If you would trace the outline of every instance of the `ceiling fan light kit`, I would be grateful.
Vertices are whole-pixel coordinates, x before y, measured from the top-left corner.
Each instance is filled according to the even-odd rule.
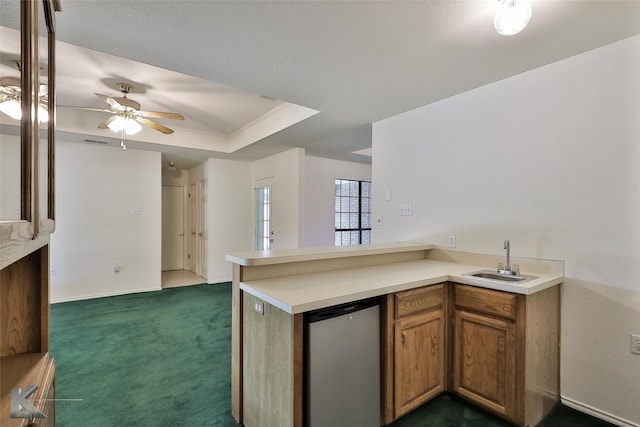
[[[124,139],[124,135],[133,135],[141,131],[143,126],[147,126],[166,134],[170,134],[175,131],[149,118],[156,118],[180,120],[185,120],[181,114],[177,113],[146,111],[141,110],[141,106],[138,102],[127,97],[132,88],[131,84],[125,83],[117,83],[117,87],[123,95],[120,97],[113,97],[97,93],[94,93],[108,104],[108,108],[79,107],[71,106],[61,106],[59,107],[98,112],[110,113],[112,115],[99,125],[98,128],[111,130],[122,135],[121,147],[125,148]]]
[[[123,131],[128,135],[133,135],[139,132],[142,128],[142,126],[132,118],[119,115],[112,121],[107,125],[108,128],[117,133]]]
[[[21,85],[20,78],[8,76],[0,78],[0,111],[15,120],[21,120],[22,115],[21,96]],[[49,118],[48,111],[46,107],[47,103],[47,85],[40,85],[39,92],[38,121],[41,123],[47,122]]]
[[[0,103],[0,111],[7,115],[15,120],[20,120],[22,115],[21,106],[20,102],[14,99],[8,100]]]
[[[528,24],[531,18],[532,12],[531,4],[529,0],[499,0],[499,3],[494,20],[494,27],[499,34],[507,36],[514,35],[522,31]]]

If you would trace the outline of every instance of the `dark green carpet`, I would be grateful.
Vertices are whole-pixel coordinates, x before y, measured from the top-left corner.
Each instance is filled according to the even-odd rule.
[[[57,402],[57,427],[86,426],[175,426],[188,425],[211,426],[233,426],[230,410],[230,330],[231,284],[202,285],[151,292],[51,305],[51,349],[57,365],[56,384],[58,398],[81,398],[82,402]]]
[[[231,285],[227,283],[215,285],[199,285],[152,292],[51,305],[51,349],[57,365],[56,384],[58,398],[79,399],[83,401],[57,401],[57,427],[91,426],[100,427],[139,426],[143,427],[206,426],[227,427],[236,426],[230,414],[230,339]],[[505,427],[509,424],[449,394],[444,394],[392,423],[391,427]],[[538,427],[608,427],[612,425],[559,404]]]

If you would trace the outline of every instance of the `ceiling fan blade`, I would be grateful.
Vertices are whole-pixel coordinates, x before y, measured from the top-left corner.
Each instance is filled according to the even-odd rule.
[[[174,132],[173,130],[162,125],[156,122],[146,118],[137,116],[133,118],[141,124],[150,127],[159,131],[165,134],[170,134]]]
[[[10,100],[17,100],[17,96],[14,94],[10,94],[0,93],[0,102],[2,102]]]
[[[184,120],[184,116],[178,113],[164,112],[142,111],[137,111],[137,115],[141,116],[157,118],[162,118],[180,120]]]
[[[62,108],[71,109],[82,110],[99,112],[112,113],[117,113],[112,110],[100,108],[82,107],[77,106],[57,105],[57,107]]]
[[[2,92],[8,94],[15,94],[20,92],[19,87],[17,90],[15,87],[11,86],[6,86],[0,85],[0,92]]]
[[[118,115],[113,115],[115,116],[112,116],[107,119],[98,126],[98,128],[103,129],[107,129],[109,124],[119,117]]]
[[[125,107],[113,98],[103,94],[95,93],[98,97],[102,98],[110,107],[118,111],[122,111],[126,108]]]

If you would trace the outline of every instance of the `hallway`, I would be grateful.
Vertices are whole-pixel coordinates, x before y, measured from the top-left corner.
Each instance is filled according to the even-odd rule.
[[[173,288],[177,287],[188,286],[206,283],[206,279],[202,277],[197,275],[189,270],[171,270],[167,271],[162,271],[161,284],[162,289]]]

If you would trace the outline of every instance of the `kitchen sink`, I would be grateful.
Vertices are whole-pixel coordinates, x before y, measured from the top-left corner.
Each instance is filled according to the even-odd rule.
[[[531,280],[538,277],[526,275],[515,275],[498,273],[497,271],[493,270],[482,270],[474,272],[463,274],[463,276],[493,280],[505,282],[521,282]]]

